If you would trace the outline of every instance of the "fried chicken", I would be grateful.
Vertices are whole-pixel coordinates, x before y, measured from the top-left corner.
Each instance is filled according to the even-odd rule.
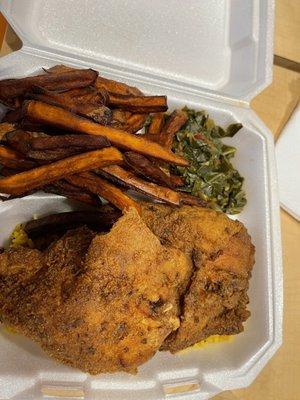
[[[152,357],[158,349],[176,352],[214,334],[234,334],[243,331],[243,322],[249,317],[247,290],[254,259],[254,247],[245,228],[240,222],[229,219],[226,215],[206,208],[186,206],[179,208],[143,203],[141,218],[135,209],[128,210],[115,224],[109,233],[97,234],[85,227],[70,231],[43,252],[29,248],[10,249],[0,254],[0,314],[3,321],[40,344],[49,355],[59,361],[93,374],[118,371],[135,372],[137,367]]]
[[[251,243],[251,239],[242,223],[229,219],[226,215],[207,208],[185,206],[179,209],[161,205],[148,204],[144,204],[142,215],[148,226],[160,238],[161,243],[173,246],[183,251],[192,261],[194,265],[194,273],[181,300],[181,321],[179,329],[171,334],[165,341],[161,349],[176,352],[189,346],[211,335],[218,334],[235,334],[243,331],[243,323],[250,315],[246,308],[248,301],[247,291],[249,279],[254,262],[254,247]]]
[[[57,360],[93,374],[120,371],[135,372],[137,367],[152,357],[171,333],[179,327],[179,298],[183,294],[192,274],[192,264],[190,258],[180,249],[161,244],[159,240],[149,229],[134,209],[130,209],[118,220],[109,233],[96,235],[86,228],[70,231],[43,253],[37,250],[25,249],[9,250],[0,255],[0,312],[2,320],[18,331],[38,342],[46,352]]]

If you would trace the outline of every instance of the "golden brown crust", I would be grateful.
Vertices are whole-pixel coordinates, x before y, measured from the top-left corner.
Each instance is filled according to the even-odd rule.
[[[175,352],[193,344],[213,334],[235,334],[243,330],[243,323],[251,314],[245,309],[248,302],[247,292],[249,279],[254,262],[254,247],[245,228],[240,222],[231,220],[224,214],[206,208],[185,206],[179,209],[174,209],[161,205],[145,205],[142,209],[142,216],[152,231],[160,238],[162,242],[180,249],[190,256],[194,264],[194,274],[182,301],[181,322],[179,329],[171,335],[163,344],[162,349]]]
[[[130,209],[114,226],[109,234],[93,237],[93,233],[86,229],[71,231],[51,246],[43,257],[40,252],[35,252],[43,265],[32,277],[28,285],[17,281],[13,294],[7,293],[5,299],[0,300],[0,311],[4,321],[13,326],[16,330],[37,341],[48,354],[58,360],[93,374],[118,371],[135,372],[137,367],[153,356],[168,335],[179,326],[178,298],[191,275],[191,265],[187,257],[181,251],[161,245],[158,239],[146,226],[134,209]],[[7,268],[2,267],[12,255],[8,252],[0,255],[1,278],[6,279]],[[30,256],[22,267],[26,268],[30,261]]]
[[[118,371],[135,372],[137,367],[152,357],[158,349],[175,352],[193,344],[213,334],[235,334],[243,330],[243,323],[249,316],[247,290],[254,259],[254,249],[247,231],[240,222],[231,220],[225,215],[206,208],[185,206],[180,209],[145,203],[141,206],[143,221],[134,208],[130,208],[118,221],[109,233],[96,236],[86,228],[70,231],[61,239],[56,242],[44,253],[28,249],[6,251],[0,255],[0,311],[3,321],[11,325],[18,331],[38,342],[47,353],[57,360],[93,374]]]

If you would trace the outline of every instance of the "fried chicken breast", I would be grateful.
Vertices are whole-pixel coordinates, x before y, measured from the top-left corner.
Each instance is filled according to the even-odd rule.
[[[93,374],[120,371],[135,372],[137,367],[152,357],[171,333],[179,327],[179,298],[183,294],[192,274],[192,264],[190,258],[178,248],[162,245],[133,208],[118,220],[109,233],[96,235],[86,228],[69,231],[66,235],[56,242],[44,253],[29,249],[9,250],[0,255],[0,312],[2,320],[18,331],[38,342],[46,352],[57,360]]]
[[[249,280],[254,262],[254,247],[251,243],[251,239],[242,223],[229,219],[226,215],[207,208],[185,206],[181,208],[171,208],[167,206],[145,203],[142,212],[143,218],[149,227],[160,239],[161,243],[169,245],[181,250],[190,258],[194,266],[193,275],[181,300],[181,320],[179,329],[172,333],[165,341],[160,349],[175,352],[185,348],[211,335],[218,334],[235,334],[243,331],[243,322],[249,317],[250,313],[246,308],[248,301],[247,293]]]

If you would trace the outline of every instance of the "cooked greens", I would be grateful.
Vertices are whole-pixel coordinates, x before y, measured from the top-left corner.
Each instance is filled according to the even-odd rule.
[[[220,210],[229,214],[236,214],[241,212],[246,203],[245,193],[242,189],[244,179],[232,165],[230,159],[234,156],[236,149],[223,143],[221,139],[225,137],[232,137],[242,128],[241,124],[232,124],[225,130],[214,123],[204,111],[197,112],[188,108],[184,108],[189,117],[187,122],[175,136],[173,144],[173,151],[189,160],[190,166],[186,167],[172,166],[172,171],[180,176],[184,179],[185,183],[181,190],[202,198],[210,202],[215,209]]]

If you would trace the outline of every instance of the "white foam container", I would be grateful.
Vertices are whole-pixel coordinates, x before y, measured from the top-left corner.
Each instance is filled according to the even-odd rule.
[[[2,328],[0,332],[0,399],[36,400],[50,397],[118,400],[141,399],[146,400],[172,398],[196,400],[207,399],[224,390],[245,387],[251,383],[280,346],[282,338],[282,280],[279,211],[273,140],[272,135],[249,107],[249,100],[272,81],[273,0],[189,0],[185,2],[178,0],[112,0],[1,0],[1,10],[23,42],[22,49],[0,60],[0,79],[25,76],[59,63],[97,69],[104,76],[136,85],[148,94],[167,94],[170,108],[179,108],[185,105],[198,109],[206,109],[217,123],[225,125],[239,120],[244,127],[235,137],[227,141],[238,148],[234,163],[244,177],[248,203],[238,218],[247,226],[256,247],[256,261],[249,289],[251,317],[245,324],[245,331],[229,342],[208,345],[204,348],[176,355],[161,352],[140,368],[136,376],[121,374],[92,376],[57,363],[46,356],[37,345],[18,335],[9,334]],[[5,241],[16,224],[31,218],[33,214],[41,215],[73,208],[70,203],[58,196],[41,194],[0,204],[0,245]]]

